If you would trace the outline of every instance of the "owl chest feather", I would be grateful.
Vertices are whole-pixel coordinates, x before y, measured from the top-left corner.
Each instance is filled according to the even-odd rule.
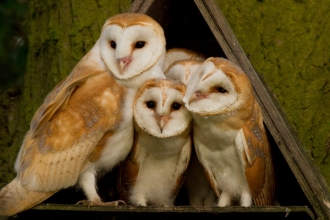
[[[151,178],[158,182],[163,181],[170,181],[174,177],[174,173],[179,159],[180,153],[184,144],[182,139],[178,138],[169,138],[161,139],[148,136],[150,137],[139,138],[140,152],[141,152],[138,157],[138,160],[140,164],[140,169],[138,177],[144,182],[150,182],[154,184],[154,181],[150,181],[150,177]],[[171,182],[168,182],[169,185],[172,185]]]
[[[238,153],[235,143],[235,138],[239,131],[231,129],[224,124],[216,123],[214,119],[210,118],[206,119],[202,117],[197,119],[196,123],[194,126],[194,140],[197,156],[210,175],[213,175],[215,179],[217,187],[222,191],[224,188],[235,191],[240,189],[248,185],[244,176],[244,172],[242,164],[242,156],[244,155]],[[201,120],[204,120],[203,124]]]
[[[190,150],[190,139],[181,137],[173,137],[161,139],[140,133],[138,143],[140,151],[137,160],[140,166],[138,175],[131,193],[133,200],[137,199],[141,193],[151,204],[160,205],[173,205],[176,189],[177,179],[182,173],[180,166],[184,166],[180,162],[180,158],[183,150],[187,150],[188,146]]]
[[[159,159],[166,159],[168,158],[179,154],[181,150],[181,148],[187,140],[187,139],[180,136],[173,137],[163,138],[154,137],[150,135],[145,133],[142,133],[138,135],[140,135],[139,142],[140,146],[145,149],[146,152],[148,152],[149,156],[155,158],[156,160]]]
[[[216,116],[207,117],[194,115],[194,122],[195,120],[194,127],[194,135],[197,135],[200,140],[211,150],[212,149],[217,151],[220,150],[224,150],[228,148],[234,148],[235,142],[235,138],[237,135],[239,130],[233,128],[224,121]]]

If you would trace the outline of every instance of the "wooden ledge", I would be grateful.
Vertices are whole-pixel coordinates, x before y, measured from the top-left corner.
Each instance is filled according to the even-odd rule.
[[[199,207],[185,206],[165,207],[147,206],[149,207],[133,206],[121,206],[113,207],[93,206],[89,207],[84,205],[71,205],[49,204],[40,204],[31,209],[19,214],[16,219],[27,219],[31,218],[36,219],[113,219],[158,219],[156,220],[165,219],[207,219],[239,219],[243,218],[254,219],[261,219],[265,220],[282,219],[289,220],[293,219],[306,220],[315,219],[314,215],[308,207],[304,206],[291,206],[285,207],[281,206],[263,207],[237,207],[239,206],[219,208],[221,207]]]

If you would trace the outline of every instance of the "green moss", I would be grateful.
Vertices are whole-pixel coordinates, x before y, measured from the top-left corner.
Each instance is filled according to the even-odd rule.
[[[25,79],[25,85],[24,98],[26,115],[25,120],[27,124],[32,116],[47,94],[56,84],[68,75],[76,64],[90,49],[94,44],[99,36],[103,24],[106,19],[112,15],[126,11],[130,5],[128,0],[124,1],[112,1],[111,5],[104,3],[110,1],[92,1],[88,0],[82,1],[74,0],[76,1],[39,1],[35,0],[30,2],[28,15],[30,27],[29,37],[30,47],[27,72]],[[39,84],[35,82],[43,82]]]
[[[330,42],[329,38],[330,32],[330,16],[328,12],[330,6],[327,2],[314,0],[298,1],[278,1],[274,0],[256,1],[232,0],[227,1],[217,0],[220,7],[231,26],[243,49],[248,56],[255,69],[265,81],[273,93],[287,117],[298,134],[306,150],[319,168],[329,184],[330,182],[330,173],[328,145],[330,134],[329,112],[330,100],[329,84],[330,78]]]
[[[0,119],[0,141],[1,145],[0,150],[0,189],[9,181],[15,176],[14,173],[13,166],[16,156],[17,152],[9,150],[11,145],[14,143],[18,130],[18,119],[17,121],[18,113],[18,109],[20,93],[20,89],[10,89],[6,91],[0,91],[0,115],[2,116]]]

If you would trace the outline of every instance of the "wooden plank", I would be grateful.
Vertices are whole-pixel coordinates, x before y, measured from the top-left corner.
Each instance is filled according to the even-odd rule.
[[[276,142],[282,153],[296,177],[304,192],[312,204],[317,206],[315,208],[319,215],[330,218],[330,209],[324,204],[324,200],[329,201],[329,193],[323,177],[315,167],[309,156],[305,151],[297,136],[281,112],[276,102],[267,88],[266,88],[253,68],[239,44],[239,43],[222,13],[214,0],[194,0],[198,8],[199,8],[215,37],[218,41],[225,53],[228,59],[239,65],[249,77],[255,91],[259,103],[263,111],[265,124]]]
[[[141,13],[146,14],[146,12],[150,7],[153,3],[153,1],[147,0],[134,0],[128,12],[135,13]]]
[[[180,219],[184,218],[195,219],[205,218],[210,219],[217,219],[219,218],[228,219],[251,218],[256,219],[284,219],[288,220],[292,219],[307,220],[315,219],[314,215],[308,207],[301,206],[279,207],[248,207],[250,208],[236,206],[232,207],[226,207],[222,208],[218,207],[193,207],[189,206],[167,207],[143,207],[129,206],[107,207],[97,206],[89,207],[82,205],[70,205],[48,204],[41,204],[18,215],[19,219],[26,219],[32,216],[38,219],[45,218],[50,219],[50,215],[53,218],[68,219],[73,216],[76,218],[88,218],[92,215],[94,219],[102,218],[111,219],[135,219],[139,217],[146,219],[150,218],[151,219],[157,218],[158,219]]]

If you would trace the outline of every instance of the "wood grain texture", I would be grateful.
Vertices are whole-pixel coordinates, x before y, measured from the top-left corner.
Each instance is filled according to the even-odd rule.
[[[189,207],[185,206],[173,207],[138,207],[130,206],[108,207],[96,207],[98,206],[89,207],[78,205],[71,206],[65,205],[45,204],[41,204],[19,215],[19,219],[27,219],[32,216],[45,217],[51,217],[48,213],[52,213],[53,218],[63,218],[68,219],[74,217],[80,217],[83,219],[94,218],[99,217],[97,218],[117,219],[119,215],[121,219],[135,219],[138,217],[153,219],[173,219],[178,220],[183,218],[188,219],[219,219],[219,218],[224,219],[232,220],[245,218],[254,219],[266,219],[273,220],[278,219],[289,220],[293,219],[306,220],[311,220],[316,218],[310,209],[306,207],[298,207],[294,206],[286,207],[252,207],[248,208],[242,207],[226,207],[222,208],[218,207]]]

